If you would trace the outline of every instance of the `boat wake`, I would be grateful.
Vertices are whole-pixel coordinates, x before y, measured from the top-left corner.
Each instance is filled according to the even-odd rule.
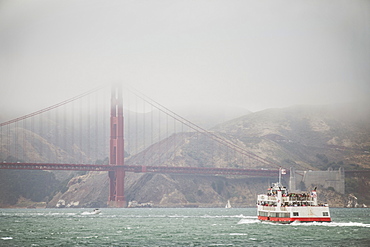
[[[5,240],[10,240],[14,238],[10,237],[3,237],[0,239]]]
[[[231,233],[228,235],[233,236],[246,236],[249,234],[245,233]]]
[[[86,212],[82,212],[81,215],[95,215],[98,213],[93,212],[89,212],[85,211]]]
[[[260,223],[260,222],[257,218],[257,217],[252,218],[252,217],[248,218],[244,218],[240,220],[237,224],[251,224]]]
[[[95,209],[91,212],[86,212],[86,211],[80,214],[83,215],[88,215],[99,214],[102,212],[98,209]]]
[[[359,222],[300,222],[296,221],[289,224],[282,224],[280,225],[291,226],[300,226],[304,227],[309,226],[316,226],[335,227],[361,227],[370,228],[370,224],[363,223]],[[243,218],[236,224],[256,224],[254,223],[267,224],[275,225],[278,223],[274,222],[261,222],[260,220],[251,218]]]
[[[152,217],[158,217],[179,218],[241,218],[248,217],[250,216],[245,216],[242,214],[238,215],[201,215],[197,216],[181,215],[168,215],[170,216],[163,215],[159,215],[149,216]],[[256,216],[252,216],[252,217],[257,218]],[[140,217],[142,217],[141,215]]]
[[[338,227],[370,227],[370,224],[363,223],[359,222],[312,222],[304,223],[298,222],[294,222],[289,225],[300,226],[319,226]]]

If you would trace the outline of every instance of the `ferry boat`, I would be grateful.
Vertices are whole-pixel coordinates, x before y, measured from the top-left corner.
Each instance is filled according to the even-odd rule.
[[[280,181],[280,171],[279,174],[279,183],[273,183],[273,186],[269,188],[267,194],[259,194],[257,200],[257,209],[258,219],[261,221],[267,221],[283,223],[291,223],[295,221],[302,222],[331,222],[329,207],[327,204],[318,204],[317,197],[316,188],[310,193],[288,193],[287,189],[283,187]]]

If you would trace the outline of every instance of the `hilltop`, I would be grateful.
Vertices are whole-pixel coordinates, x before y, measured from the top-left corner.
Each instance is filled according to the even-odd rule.
[[[357,108],[324,106],[296,106],[282,109],[269,109],[264,111],[253,113],[222,123],[211,129],[212,133],[219,135],[266,159],[284,167],[293,167],[303,170],[325,170],[329,168],[360,169],[370,168],[370,126],[369,115]],[[234,206],[253,206],[256,194],[263,192],[269,183],[269,179],[257,178],[218,177],[183,175],[148,174],[127,174],[125,186],[127,201],[135,200],[141,203],[150,202],[157,206],[179,206],[194,205],[206,207],[221,206],[229,199]],[[142,153],[128,157],[125,163],[130,165],[143,164],[143,156],[152,157],[147,165],[155,165],[176,166],[262,168],[261,164],[244,160],[236,155],[233,161],[226,159],[229,150],[214,144],[205,137],[199,134],[189,133],[178,133],[150,147]],[[92,181],[101,181],[98,186],[107,191],[108,182],[105,174],[99,174],[95,179],[81,178],[82,184],[74,184],[67,193],[57,198],[75,198],[72,200],[81,200],[90,201],[82,194],[74,196],[81,188],[83,192],[92,185]],[[347,205],[347,196],[322,188],[322,198],[335,206],[341,207]],[[355,191],[355,187],[351,186],[349,192],[357,194],[359,201],[369,203],[369,195],[365,195]],[[105,205],[106,196],[93,199],[101,206]],[[363,184],[363,179],[353,178],[349,183],[356,181]],[[49,205],[56,202],[56,197]],[[356,109],[356,113],[350,109]]]
[[[237,145],[279,166],[288,168],[293,167],[299,170],[322,170],[343,168],[349,170],[370,169],[370,112],[364,107],[348,104],[333,106],[296,106],[278,109],[270,109],[253,113],[248,112],[244,115],[224,122],[212,122],[218,124],[209,130],[214,134],[220,136]],[[140,203],[152,202],[155,206],[164,207],[195,206],[207,207],[222,206],[229,200],[236,207],[254,206],[256,194],[263,192],[272,180],[265,178],[250,178],[211,176],[153,174],[137,174],[127,173],[125,183],[126,201],[136,201]],[[128,153],[125,162],[129,165],[140,165],[144,164],[144,157],[150,157],[144,165],[184,166],[209,167],[272,168],[232,152],[228,149],[211,141],[204,135],[191,132],[183,132],[177,131],[167,138],[151,145],[146,149],[137,153]],[[89,172],[90,173],[71,174],[72,178],[64,176],[62,189],[54,189],[52,196],[48,202],[48,207],[53,207],[62,199],[68,204],[81,207],[102,207],[106,206],[108,191],[108,177],[107,173]],[[345,195],[321,187],[323,198],[333,206],[341,207],[346,206],[350,192],[358,198],[359,202],[369,204],[370,200],[369,192],[360,190],[361,185],[369,184],[369,179],[365,177],[353,177],[346,180],[347,190]],[[284,179],[284,184],[288,185],[288,181]]]
[[[365,168],[370,169],[370,110],[355,104],[350,105],[324,106],[295,106],[287,108],[277,109],[269,109],[244,116],[227,122],[217,126],[214,130],[230,135],[242,142],[247,149],[263,157],[271,159],[278,164],[284,167],[294,167],[298,169],[326,170],[328,167],[337,168],[340,166],[346,169]]]

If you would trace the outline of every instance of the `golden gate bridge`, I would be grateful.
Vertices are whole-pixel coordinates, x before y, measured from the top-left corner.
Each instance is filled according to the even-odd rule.
[[[108,204],[113,207],[125,207],[124,182],[126,172],[145,173],[209,174],[218,175],[236,175],[247,176],[276,177],[278,173],[277,165],[271,161],[249,151],[239,142],[227,137],[225,133],[217,133],[209,131],[184,118],[134,89],[130,88],[123,90],[121,85],[115,85],[110,88],[106,86],[99,87],[62,102],[32,113],[4,122],[0,124],[0,169],[55,170],[90,171],[108,171],[109,185]],[[177,159],[176,152],[183,143],[190,143],[186,161]],[[254,169],[244,169],[242,164],[247,164]],[[102,161],[109,154],[109,164]],[[110,104],[108,101],[106,95],[110,95]]]

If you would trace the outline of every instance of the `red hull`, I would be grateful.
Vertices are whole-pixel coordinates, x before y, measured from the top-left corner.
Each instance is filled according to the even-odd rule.
[[[331,218],[315,217],[311,217],[293,218],[286,218],[274,217],[258,216],[258,219],[262,221],[280,222],[283,223],[290,223],[295,221],[304,222],[331,222]]]

